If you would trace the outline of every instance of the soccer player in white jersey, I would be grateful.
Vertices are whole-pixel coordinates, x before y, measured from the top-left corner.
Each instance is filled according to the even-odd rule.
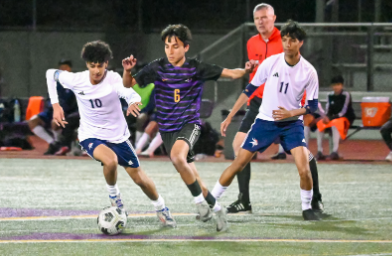
[[[46,75],[49,93],[54,112],[53,118],[57,124],[64,127],[67,123],[62,108],[58,102],[56,87],[56,82],[73,91],[76,96],[80,114],[79,141],[84,150],[94,159],[102,163],[104,176],[107,184],[107,188],[112,206],[123,208],[123,204],[117,184],[117,165],[123,166],[133,180],[151,200],[155,208],[158,217],[164,226],[175,227],[176,223],[165,204],[164,199],[159,195],[153,182],[142,170],[136,154],[129,140],[130,135],[126,121],[123,114],[119,97],[125,99],[128,104],[127,114],[138,115],[141,98],[132,88],[124,88],[121,76],[118,73],[106,70],[108,62],[112,55],[109,45],[101,41],[93,41],[84,45],[81,56],[86,62],[88,70],[82,72],[74,73],[51,69],[47,70]],[[124,66],[128,65],[123,62]]]
[[[313,183],[308,160],[308,152],[305,141],[302,115],[315,112],[318,105],[318,78],[317,73],[313,66],[300,55],[299,50],[303,43],[306,33],[297,22],[290,20],[281,28],[281,35],[284,52],[267,58],[259,67],[252,81],[243,92],[250,95],[261,85],[265,83],[263,101],[256,119],[247,135],[235,160],[223,173],[213,189],[212,193],[215,198],[220,198],[235,176],[239,172],[249,163],[257,151],[264,152],[277,138],[281,139],[281,144],[286,152],[293,155],[299,173],[303,216],[304,220],[320,220],[311,207],[311,203],[313,188]],[[299,106],[305,90],[308,103],[303,109]]]

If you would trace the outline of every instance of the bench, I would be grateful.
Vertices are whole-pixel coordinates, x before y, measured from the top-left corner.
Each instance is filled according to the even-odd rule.
[[[380,130],[381,126],[370,126],[372,127],[367,126],[363,126],[363,124],[357,125],[352,124],[349,129],[354,131],[349,132],[345,140],[347,140],[355,134],[363,130]],[[352,106],[354,110],[356,116],[355,120],[362,120],[362,109],[360,103],[362,102],[357,100],[352,100]],[[325,106],[327,101],[324,99],[319,101],[321,102],[325,110]]]

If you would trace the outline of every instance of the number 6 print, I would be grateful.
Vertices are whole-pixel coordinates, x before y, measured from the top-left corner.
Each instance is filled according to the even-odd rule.
[[[174,92],[174,102],[179,102],[180,100],[180,96],[179,92],[180,94],[180,89],[175,89]]]

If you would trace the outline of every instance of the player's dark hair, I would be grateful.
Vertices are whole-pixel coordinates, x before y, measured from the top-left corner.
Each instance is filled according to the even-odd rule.
[[[161,33],[161,38],[164,43],[167,37],[170,43],[170,39],[174,36],[176,37],[184,43],[184,47],[185,46],[189,45],[191,40],[192,40],[192,35],[190,30],[187,26],[180,24],[173,24],[175,25],[170,25],[165,28]]]
[[[306,36],[306,32],[305,31],[297,22],[290,19],[290,20],[287,21],[287,23],[283,25],[280,31],[281,32],[281,36],[282,38],[287,35],[288,36],[294,39],[299,39],[297,40],[302,41],[304,40]]]
[[[68,65],[71,69],[72,67],[72,61],[67,59],[61,59],[58,64],[58,66],[64,65]]]
[[[344,84],[344,77],[343,79],[342,75],[339,75],[332,77],[331,82],[331,84],[337,84],[339,83]]]
[[[113,58],[112,52],[109,45],[102,41],[99,40],[95,41],[89,42],[84,45],[81,53],[81,57],[84,61],[88,62],[97,63],[103,63]]]

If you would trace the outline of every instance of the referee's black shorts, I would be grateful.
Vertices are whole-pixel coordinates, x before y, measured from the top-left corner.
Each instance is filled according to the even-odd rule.
[[[258,115],[260,106],[262,101],[262,99],[256,96],[250,101],[250,102],[245,115],[242,120],[241,123],[240,127],[238,131],[240,132],[247,133],[250,129],[255,120],[257,115]]]

